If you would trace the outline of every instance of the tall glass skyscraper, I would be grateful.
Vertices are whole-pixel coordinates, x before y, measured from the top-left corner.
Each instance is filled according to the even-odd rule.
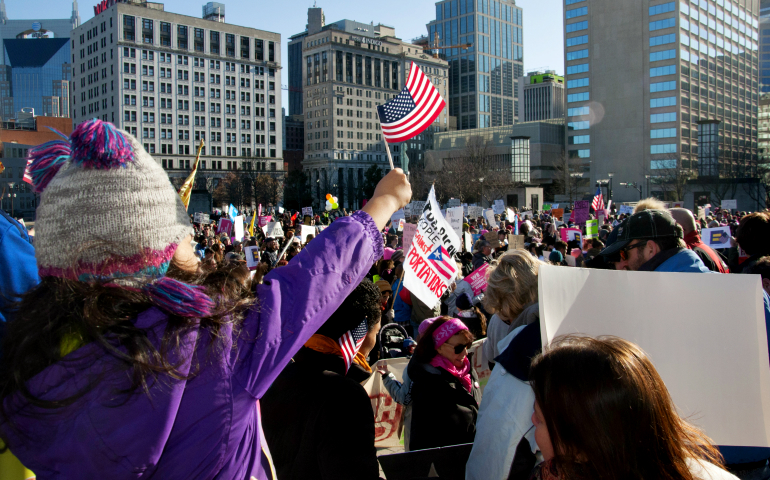
[[[517,79],[523,75],[523,50],[522,9],[516,6],[514,0],[444,0],[436,3],[436,19],[427,25],[429,45],[443,47],[470,44],[470,48],[451,48],[438,50],[439,55],[449,62],[449,90],[448,95],[449,115],[456,116],[458,129],[478,128],[511,125],[516,121],[518,98]]]
[[[760,7],[760,68],[760,91],[764,93],[770,92],[770,0],[761,0]]]

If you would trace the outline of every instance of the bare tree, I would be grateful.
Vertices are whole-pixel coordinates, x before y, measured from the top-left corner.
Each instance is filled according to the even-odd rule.
[[[686,192],[688,181],[696,177],[696,172],[688,168],[683,168],[681,159],[677,156],[676,158],[666,160],[668,163],[661,165],[668,168],[658,169],[654,175],[650,175],[650,186],[656,186],[665,193],[663,200],[672,201],[682,201]]]
[[[581,184],[586,183],[582,177],[582,160],[574,158],[569,158],[566,152],[563,149],[559,159],[554,166],[555,172],[555,177],[554,181],[557,185],[558,190],[564,195],[568,197],[570,204],[579,199],[580,195]]]

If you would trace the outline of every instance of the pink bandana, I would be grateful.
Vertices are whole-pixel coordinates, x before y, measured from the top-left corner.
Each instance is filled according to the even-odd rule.
[[[453,318],[448,320],[433,332],[433,338],[436,350],[450,338],[458,332],[462,330],[468,330],[468,328],[460,319]]]

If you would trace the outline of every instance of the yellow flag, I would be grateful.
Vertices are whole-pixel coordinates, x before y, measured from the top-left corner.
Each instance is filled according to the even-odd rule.
[[[253,212],[253,215],[250,227],[249,228],[249,232],[250,236],[254,237],[254,230],[255,220],[258,215],[257,216],[257,212]]]
[[[201,140],[199,145],[198,150],[192,171],[183,184],[178,193],[186,209],[188,208],[190,200],[191,193],[194,183],[194,181],[197,170],[201,152],[205,142]]]
[[[0,174],[2,174],[4,172],[5,168],[2,162],[0,160]]]

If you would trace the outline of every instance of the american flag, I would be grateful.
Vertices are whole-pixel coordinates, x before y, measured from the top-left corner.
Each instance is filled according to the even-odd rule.
[[[603,196],[602,194],[601,187],[597,187],[597,191],[592,203],[592,207],[595,211],[596,212],[603,212],[604,208]]]
[[[338,340],[346,366],[346,371],[349,369],[362,344],[367,333],[367,321],[365,318],[357,327],[347,332]]]
[[[450,255],[443,245],[440,245],[427,257],[429,261],[441,275],[448,279],[452,279],[457,271],[456,264],[452,259]]]
[[[433,123],[443,110],[446,104],[438,91],[424,74],[417,64],[412,62],[409,76],[405,86],[398,96],[385,104],[377,107],[384,137],[387,142],[392,143],[403,142],[421,133]]]

